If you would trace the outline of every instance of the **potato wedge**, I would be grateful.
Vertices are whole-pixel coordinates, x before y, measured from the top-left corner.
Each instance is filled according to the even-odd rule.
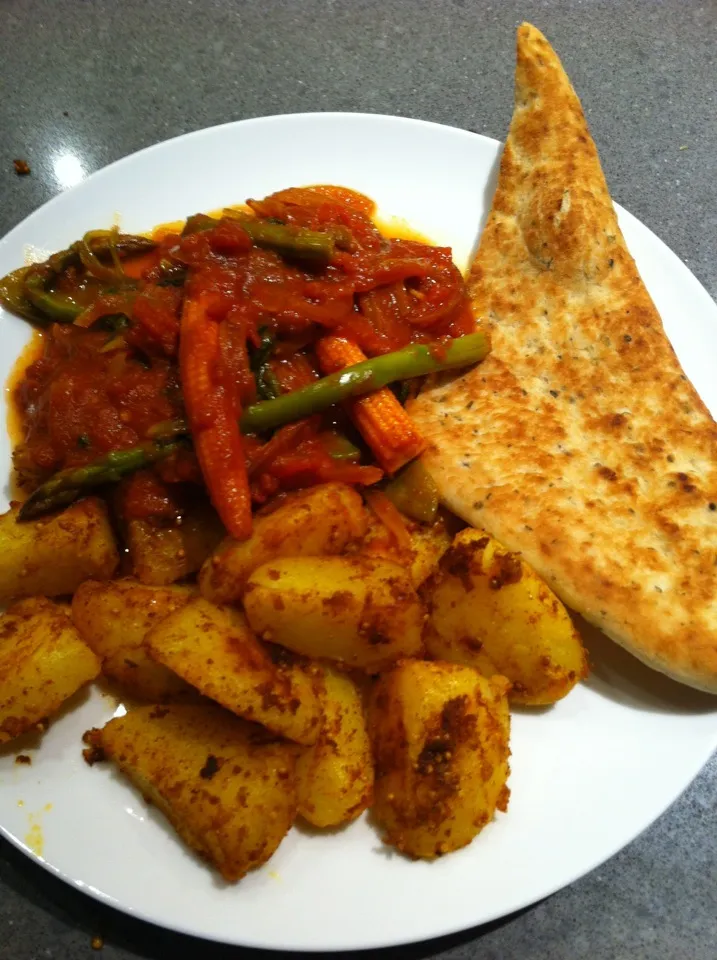
[[[69,697],[100,673],[100,660],[82,640],[72,623],[68,610],[45,598],[37,597],[19,601],[0,617],[0,744],[7,742],[54,714]]]
[[[167,706],[142,706],[110,721],[102,730],[92,731],[84,737],[90,743],[93,760],[100,751],[117,764],[144,796],[167,817],[181,837],[194,851],[213,865],[227,881],[235,882],[252,869],[264,863],[272,856],[294,821],[296,810],[295,747],[267,739],[266,732],[213,705],[175,705]]]
[[[316,744],[302,752],[297,761],[298,813],[316,827],[334,827],[353,821],[369,806],[372,794],[373,778],[373,765],[370,745],[364,716],[362,692],[350,676],[326,665],[317,669],[316,683],[324,717],[320,734]]]
[[[124,526],[132,573],[144,584],[158,586],[169,585],[198,571],[207,558],[223,539],[226,532],[216,512],[209,503],[200,503],[187,510],[180,525],[158,526],[141,519],[132,519]]]
[[[193,588],[185,586],[150,587],[131,579],[107,582],[87,581],[78,588],[72,600],[72,617],[81,637],[101,659],[103,673],[120,684],[132,696],[156,702],[194,693],[193,689],[170,670],[151,657],[144,637],[154,625],[187,603],[194,593]]]
[[[474,666],[485,675],[502,674],[512,682],[511,702],[528,705],[548,705],[564,697],[587,672],[586,652],[564,606],[519,554],[510,553],[482,530],[466,529],[457,535],[451,548],[442,558],[438,572],[427,581],[422,591],[430,616],[425,635],[427,651],[435,658]]]
[[[385,832],[385,842],[415,858],[433,858],[467,845],[493,817],[496,808],[505,812],[509,795],[507,787],[510,721],[507,697],[508,681],[500,677],[485,679],[473,668],[440,662],[402,661],[377,681],[371,695],[368,722],[375,762],[374,816]]]
[[[319,735],[321,718],[320,707],[309,676],[301,667],[275,664],[267,651],[250,630],[243,615],[235,610],[217,607],[202,598],[196,598],[164,619],[147,634],[146,641],[152,656],[202,693],[238,715],[262,725],[274,732],[302,744],[312,745]]]
[[[104,503],[96,498],[87,498],[58,513],[32,521],[17,523],[17,507],[0,516],[0,605],[5,605],[18,598],[40,595],[50,597],[70,594],[86,579],[110,579],[119,565],[119,556]]]
[[[260,636],[305,656],[335,660],[369,672],[376,672],[402,657],[418,655],[422,648],[421,633],[424,615],[409,574],[397,564],[378,558],[352,556],[348,557],[299,557],[278,559],[259,568],[249,578],[244,596],[244,607],[250,626]]]
[[[450,526],[446,521],[445,513],[440,513],[434,523],[426,525],[405,517],[405,524],[410,536],[411,544],[409,548],[400,548],[389,530],[371,512],[367,533],[356,549],[360,555],[375,556],[394,561],[410,570],[414,585],[418,588],[435,569],[441,557],[450,547],[453,537]]]
[[[290,556],[334,555],[341,553],[349,543],[362,537],[367,529],[367,514],[360,496],[352,487],[339,483],[326,483],[289,496],[272,512],[256,518],[251,538],[242,542],[227,538],[203,566],[199,578],[200,591],[207,599],[219,604],[233,603],[240,600],[249,576],[256,568],[276,558]]]

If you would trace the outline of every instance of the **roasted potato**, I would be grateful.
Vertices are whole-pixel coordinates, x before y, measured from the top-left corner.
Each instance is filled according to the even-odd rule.
[[[377,680],[371,695],[368,722],[375,762],[374,816],[384,831],[384,840],[412,858],[432,858],[466,846],[492,818],[496,809],[506,810],[509,793],[507,789],[510,720],[507,697],[508,681],[500,677],[485,679],[474,668],[439,662],[403,661]]]
[[[373,769],[371,751],[364,715],[362,691],[348,675],[327,665],[317,668],[315,683],[319,690],[319,697],[323,712],[323,722],[317,743],[302,752],[297,761],[298,813],[316,827],[334,827],[349,822],[359,816],[370,804],[373,781]]]
[[[435,569],[441,557],[450,547],[453,537],[444,513],[439,514],[435,522],[431,524],[421,523],[404,517],[404,521],[410,538],[410,546],[401,548],[388,528],[371,512],[367,533],[356,549],[359,554],[380,557],[393,561],[409,569],[414,585],[418,588]]]
[[[376,672],[400,658],[418,655],[422,648],[421,633],[424,615],[409,574],[395,563],[378,558],[353,556],[349,557],[299,557],[278,559],[258,568],[249,578],[244,596],[244,608],[251,627],[260,636],[305,656],[335,660],[369,672]]]
[[[159,527],[143,519],[132,519],[125,526],[125,536],[127,543],[131,571],[138,580],[147,585],[169,585],[198,571],[206,559],[222,540],[226,532],[211,504],[202,502],[188,509],[182,518],[182,523]]]
[[[212,864],[227,881],[236,881],[271,857],[293,823],[296,813],[295,748],[267,737],[265,732],[212,705],[174,705],[168,706],[143,706],[110,721],[102,730],[92,731],[84,737],[90,745],[89,755],[93,761],[103,754],[115,762],[147,799],[166,815],[183,840],[197,853]]]
[[[312,745],[319,735],[321,716],[319,704],[309,675],[299,666],[275,664],[267,651],[251,632],[242,614],[235,610],[217,607],[202,598],[196,598],[164,619],[147,634],[146,641],[152,656],[205,695],[238,715],[261,724],[270,730],[302,744]]]
[[[349,543],[362,537],[367,529],[367,515],[361,498],[354,488],[340,483],[326,483],[289,496],[270,513],[255,518],[252,536],[242,543],[228,537],[203,566],[199,578],[200,590],[207,599],[219,604],[233,603],[240,600],[249,576],[256,568],[276,558],[290,556],[334,555],[341,553]]]
[[[68,610],[45,598],[37,597],[19,601],[0,617],[0,744],[9,741],[54,714],[69,697],[100,673],[100,660],[81,639],[72,623]]]
[[[18,507],[0,516],[0,605],[5,605],[18,598],[39,595],[50,597],[71,594],[86,579],[110,579],[119,565],[119,556],[104,503],[96,498],[87,498],[58,513],[32,521],[17,522]]]
[[[183,586],[149,587],[131,579],[107,582],[87,581],[78,588],[72,600],[72,617],[81,637],[101,659],[103,673],[120,684],[132,696],[156,702],[193,693],[192,688],[171,671],[151,657],[144,637],[153,626],[188,602],[194,592],[191,587]]]
[[[511,702],[529,705],[548,705],[564,697],[587,672],[587,658],[579,637],[564,606],[519,554],[509,552],[482,530],[466,529],[457,535],[451,548],[442,558],[438,571],[427,581],[422,591],[430,616],[425,635],[427,649],[431,657],[473,666],[486,676],[502,674],[512,682]]]

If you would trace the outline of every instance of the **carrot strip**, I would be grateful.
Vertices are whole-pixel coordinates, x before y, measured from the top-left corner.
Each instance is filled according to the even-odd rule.
[[[392,474],[421,453],[426,448],[426,442],[394,395],[387,386],[374,392],[347,403],[347,408],[351,417],[383,469],[388,473]],[[328,336],[318,341],[315,348],[323,373],[330,374],[366,359],[364,354],[357,345],[343,338]]]
[[[196,299],[186,298],[183,309],[180,344],[180,375],[188,419],[196,453],[211,500],[229,533],[237,539],[245,539],[251,534],[251,503],[243,445],[235,413],[236,403],[219,381],[221,364],[219,324],[210,318],[208,310],[212,298],[201,294]]]
[[[412,545],[411,538],[403,516],[383,492],[376,490],[366,490],[363,495],[370,507],[392,536],[400,549],[410,549]]]

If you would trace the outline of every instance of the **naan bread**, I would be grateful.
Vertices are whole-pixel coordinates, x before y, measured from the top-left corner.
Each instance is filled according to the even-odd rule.
[[[503,154],[493,205],[469,279],[476,314],[493,334],[493,353],[484,363],[462,377],[432,385],[412,404],[411,415],[430,443],[424,459],[447,505],[472,525],[485,528],[512,550],[521,551],[564,601],[647,664],[693,687],[717,693],[717,426],[681,368],[621,234],[597,154],[578,99],[554,51],[539,31],[525,23],[518,30],[515,110]]]

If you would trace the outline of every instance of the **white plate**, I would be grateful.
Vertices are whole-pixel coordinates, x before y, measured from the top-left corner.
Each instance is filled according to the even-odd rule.
[[[32,766],[16,766],[13,751],[0,754],[0,822],[3,835],[76,887],[116,907],[169,928],[240,945],[303,950],[355,949],[391,945],[438,936],[490,921],[532,903],[580,877],[620,849],[663,812],[695,776],[717,745],[717,700],[678,686],[641,666],[601,637],[590,640],[595,669],[591,679],[553,709],[514,715],[510,811],[491,824],[469,848],[433,863],[413,863],[386,850],[365,818],[343,831],[316,836],[294,828],[270,863],[235,886],[227,886],[188,852],[162,820],[123,780],[101,764],[91,769],[81,759],[81,733],[111,717],[116,704],[96,691],[84,695],[54,723],[32,754]],[[91,227],[108,227],[118,214],[123,228],[136,230],[292,185],[326,182],[351,186],[375,198],[383,214],[403,218],[436,242],[453,245],[458,263],[465,265],[489,204],[499,143],[456,129],[411,120],[367,115],[317,114],[256,119],[206,130],[155,146],[112,165],[40,209],[0,241],[0,275],[21,264],[28,248],[59,249]],[[620,209],[620,223],[685,368],[712,411],[717,410],[717,384],[712,370],[717,352],[717,307],[685,266],[644,226]],[[29,332],[22,321],[3,314],[0,377],[4,380]],[[1,439],[0,471],[9,472],[9,441]]]

